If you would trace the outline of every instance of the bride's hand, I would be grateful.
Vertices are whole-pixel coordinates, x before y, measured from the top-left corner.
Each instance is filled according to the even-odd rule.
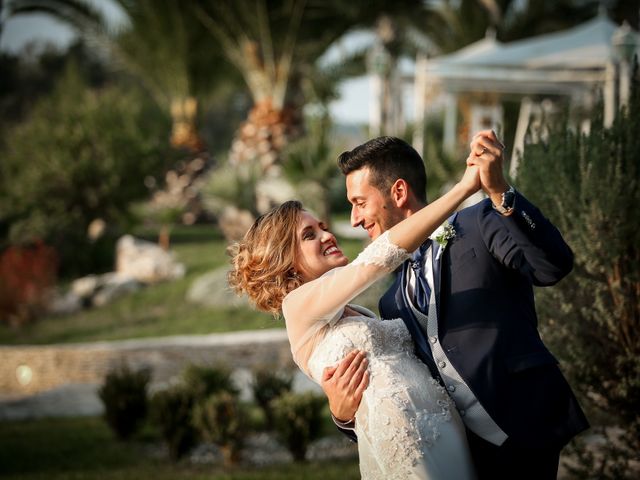
[[[467,193],[467,197],[478,191],[481,187],[479,169],[477,165],[476,166],[471,157],[467,159],[467,167],[465,171],[463,176],[458,183],[458,184],[464,188]]]

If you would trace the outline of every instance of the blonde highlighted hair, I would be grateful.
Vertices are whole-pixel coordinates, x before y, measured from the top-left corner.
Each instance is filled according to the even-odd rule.
[[[229,248],[232,268],[228,275],[228,283],[237,294],[246,294],[258,309],[277,315],[281,312],[282,301],[287,294],[302,284],[302,280],[295,271],[298,250],[297,227],[300,214],[303,210],[302,205],[299,201],[288,201],[258,218],[245,235],[242,241],[236,243]]]

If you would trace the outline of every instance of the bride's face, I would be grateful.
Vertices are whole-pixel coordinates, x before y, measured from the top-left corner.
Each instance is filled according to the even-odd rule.
[[[301,211],[297,228],[297,233],[299,244],[299,259],[295,268],[305,282],[315,279],[332,269],[338,266],[343,266],[347,264],[348,260],[339,248],[335,237],[332,233],[328,231],[326,225],[318,220],[307,212]]]

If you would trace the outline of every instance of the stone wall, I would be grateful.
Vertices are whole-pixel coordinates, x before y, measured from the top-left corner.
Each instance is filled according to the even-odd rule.
[[[204,365],[224,364],[236,370],[251,370],[263,366],[272,366],[276,368],[294,368],[285,331],[281,329],[267,330],[196,336],[185,336],[82,344],[0,347],[0,396],[29,395],[53,389],[70,384],[101,384],[107,372],[123,361],[133,368],[150,367],[153,373],[152,384],[157,386],[175,381],[187,365],[193,363]]]

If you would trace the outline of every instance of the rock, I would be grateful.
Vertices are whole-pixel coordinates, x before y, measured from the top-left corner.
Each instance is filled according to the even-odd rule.
[[[83,298],[72,291],[69,291],[64,294],[56,293],[48,306],[48,312],[53,315],[68,315],[76,312],[82,309],[83,305]]]
[[[51,307],[52,313],[67,314],[78,310],[83,306],[102,306],[116,298],[128,293],[138,290],[142,285],[137,279],[128,274],[112,272],[100,275],[91,275],[77,279],[72,282],[70,291],[66,295],[56,297]]]
[[[235,308],[240,307],[247,307],[250,305],[245,296],[241,297],[235,294],[230,288],[227,281],[227,277],[228,267],[222,267],[198,277],[192,284],[189,289],[186,296],[188,301],[210,307],[216,307],[220,308],[231,307]]]
[[[137,239],[130,235],[125,235],[118,240],[116,254],[116,271],[120,274],[130,276],[143,283],[156,283],[165,280],[177,279],[183,277],[185,273],[185,269],[184,265],[177,262],[171,253],[164,250],[159,246],[154,243],[139,239]]]
[[[142,285],[138,280],[130,276],[116,273],[108,273],[101,276],[101,283],[100,287],[94,295],[92,299],[92,304],[96,306],[102,306],[117,298],[140,289]]]
[[[99,276],[95,275],[90,275],[74,280],[71,285],[71,293],[79,297],[83,300],[92,297],[95,292],[99,286],[100,281]]]

